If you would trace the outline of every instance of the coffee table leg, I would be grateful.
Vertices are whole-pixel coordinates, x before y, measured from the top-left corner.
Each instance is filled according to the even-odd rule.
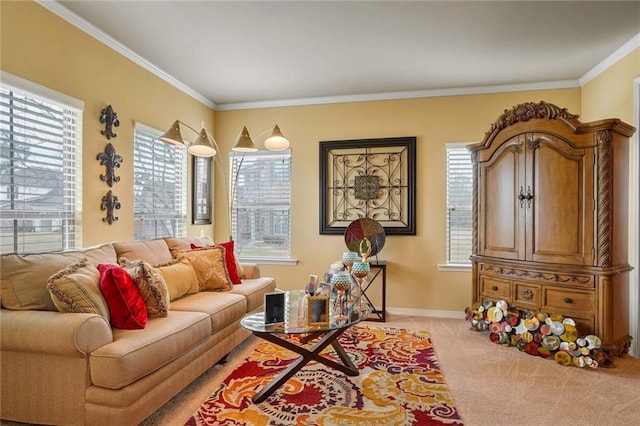
[[[290,341],[282,339],[271,333],[254,332],[255,335],[301,355],[297,360],[281,373],[271,382],[251,399],[255,403],[261,403],[285,383],[311,360],[315,360],[323,364],[341,371],[350,376],[357,376],[359,372],[344,349],[336,339],[343,334],[346,328],[328,332],[325,336],[321,339],[309,350]],[[338,363],[330,359],[324,357],[320,354],[330,343],[343,363],[343,364]]]
[[[345,366],[352,370],[356,374],[351,374],[347,370],[345,373],[351,376],[357,376],[359,373],[356,366],[355,366],[350,358],[342,346],[337,341],[333,341],[331,344],[334,349]]]

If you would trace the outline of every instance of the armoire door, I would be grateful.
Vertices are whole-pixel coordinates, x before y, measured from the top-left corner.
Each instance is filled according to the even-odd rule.
[[[492,155],[487,161],[478,164],[479,196],[479,209],[481,213],[479,222],[478,245],[479,254],[494,257],[508,259],[523,259],[525,254],[525,218],[522,212],[523,201],[517,197],[525,188],[525,135],[518,135],[504,142]]]
[[[526,151],[527,187],[531,186],[531,202],[526,202],[526,260],[542,262],[590,265],[593,261],[593,219],[594,215],[593,190],[593,172],[594,158],[592,149],[575,149],[567,142],[553,135],[537,133],[527,135]]]

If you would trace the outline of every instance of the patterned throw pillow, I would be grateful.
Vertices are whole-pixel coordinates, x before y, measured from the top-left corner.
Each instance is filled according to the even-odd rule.
[[[162,276],[147,263],[141,260],[131,261],[125,258],[120,258],[119,263],[132,277],[144,300],[147,308],[148,317],[166,317],[168,313],[170,301],[168,288]]]
[[[168,288],[170,300],[172,301],[189,294],[197,293],[199,290],[198,278],[190,262],[187,259],[175,260],[152,266],[164,279]]]
[[[178,254],[179,259],[186,258],[191,262],[198,278],[200,291],[228,291],[233,288],[233,284],[230,280],[226,265],[225,256],[225,248],[218,246],[184,252]]]
[[[117,328],[124,329],[144,329],[147,323],[147,309],[143,298],[138,288],[129,274],[120,266],[113,264],[98,264],[97,268],[100,273],[100,288],[109,308],[110,318],[111,325]]]
[[[228,273],[231,280],[233,284],[242,284],[241,278],[242,278],[241,268],[235,257],[234,250],[234,241],[230,239],[230,241],[213,245],[202,246],[191,243],[191,249],[212,248],[212,247],[221,246],[225,249],[225,260]]]
[[[47,288],[50,292],[52,301],[60,312],[89,313],[99,314],[108,320],[110,319],[109,310],[106,302],[100,290],[100,273],[94,265],[89,264],[85,257],[52,275],[47,282]]]

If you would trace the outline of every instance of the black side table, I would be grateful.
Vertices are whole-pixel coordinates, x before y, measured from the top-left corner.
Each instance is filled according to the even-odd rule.
[[[370,307],[371,313],[367,319],[368,321],[385,322],[386,320],[386,277],[387,261],[383,260],[371,260],[370,262],[371,275],[363,289],[363,295]],[[381,309],[377,310],[369,298],[366,293],[369,288],[376,280],[380,275],[382,292],[382,304]]]

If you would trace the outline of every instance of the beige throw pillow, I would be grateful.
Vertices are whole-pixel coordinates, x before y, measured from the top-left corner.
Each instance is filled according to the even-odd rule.
[[[48,278],[47,287],[51,295],[51,299],[60,312],[89,313],[99,314],[108,320],[110,319],[108,306],[100,290],[100,274],[97,268],[93,265],[88,263],[87,259],[83,258],[77,262],[70,265]]]
[[[162,275],[155,270],[151,265],[141,260],[131,261],[125,258],[120,258],[119,263],[131,276],[139,289],[146,304],[149,317],[166,317],[168,313],[170,301],[168,287]]]
[[[199,287],[201,291],[228,291],[233,289],[233,284],[230,279],[226,265],[224,247],[217,246],[212,248],[198,249],[180,253],[178,255],[179,260],[185,258],[190,261],[196,273],[199,283]]]
[[[154,269],[164,278],[169,292],[169,297],[171,301],[175,300],[188,294],[197,293],[199,290],[198,278],[190,262],[186,259],[176,260],[160,264],[154,265]]]

